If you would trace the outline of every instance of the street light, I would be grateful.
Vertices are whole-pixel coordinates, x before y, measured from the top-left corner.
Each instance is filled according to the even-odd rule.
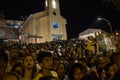
[[[98,20],[102,20],[106,21],[110,28],[111,34],[113,34],[112,26],[110,22],[105,18],[98,18]]]

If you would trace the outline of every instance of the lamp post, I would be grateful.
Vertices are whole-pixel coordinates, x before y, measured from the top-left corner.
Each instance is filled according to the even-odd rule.
[[[111,25],[110,21],[105,18],[98,18],[98,20],[102,20],[106,21],[110,28],[111,34],[113,35],[112,25]]]

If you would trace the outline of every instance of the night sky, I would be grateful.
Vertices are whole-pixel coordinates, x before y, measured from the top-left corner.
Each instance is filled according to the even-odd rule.
[[[104,30],[110,32],[110,28],[109,27],[105,21],[98,21],[97,18],[100,17],[107,18],[105,19],[109,20],[113,28],[113,30],[118,29],[120,29],[120,12],[114,9],[116,8],[112,5],[108,7],[105,6],[107,5],[102,4],[102,0],[58,0],[60,1],[60,5],[61,15],[67,19],[67,29],[68,39],[73,38],[79,37],[78,36],[78,34],[88,28],[99,28]],[[26,17],[24,16],[29,16],[31,14],[45,10],[44,9],[44,0],[2,0],[0,2],[0,11],[3,11],[5,18],[6,19],[12,19],[21,20],[21,16]]]

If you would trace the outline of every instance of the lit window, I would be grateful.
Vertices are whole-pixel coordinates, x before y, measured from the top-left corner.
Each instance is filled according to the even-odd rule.
[[[55,10],[56,8],[56,1],[54,0],[52,0],[52,6]]]
[[[19,28],[19,26],[17,25],[15,25],[14,28]]]
[[[48,7],[48,1],[46,0],[45,3],[46,7]]]

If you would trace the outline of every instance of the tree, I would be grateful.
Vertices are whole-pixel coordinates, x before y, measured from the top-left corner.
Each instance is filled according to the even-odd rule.
[[[120,0],[103,0],[103,4],[107,5],[105,6],[107,7],[112,6],[110,5],[114,6],[115,9],[120,12]]]

